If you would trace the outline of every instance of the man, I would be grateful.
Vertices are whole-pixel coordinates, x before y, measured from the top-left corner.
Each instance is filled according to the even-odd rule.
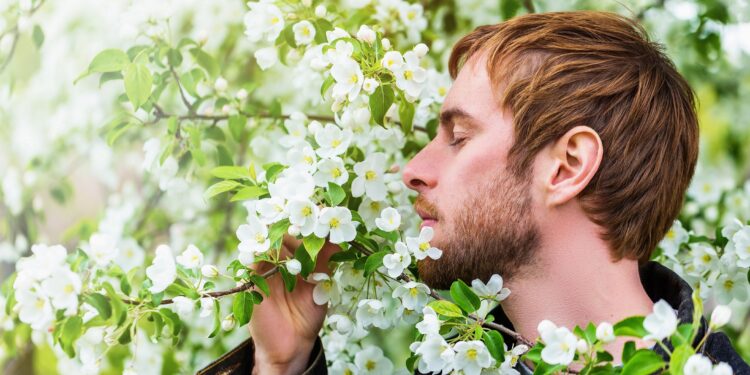
[[[443,105],[439,133],[403,170],[403,181],[419,194],[414,206],[424,222],[435,229],[432,244],[444,251],[440,260],[425,259],[419,263],[419,275],[431,288],[447,288],[454,279],[487,281],[492,274],[502,274],[512,294],[493,314],[527,338],[537,338],[537,324],[545,318],[570,328],[590,322],[615,322],[629,316],[650,314],[654,302],[662,298],[672,305],[683,322],[692,318],[691,288],[673,272],[647,260],[676,217],[695,167],[698,151],[698,127],[691,90],[656,44],[649,42],[645,32],[637,23],[615,14],[596,12],[565,12],[525,15],[497,25],[480,27],[455,44],[449,63],[455,81]],[[291,295],[284,292],[279,278],[272,281],[272,296],[256,308],[250,327],[252,340],[207,369],[209,373],[234,368],[261,374],[325,373],[325,362],[317,335],[326,311],[311,299],[312,284],[300,283]],[[736,374],[750,374],[750,369],[733,350],[725,334],[714,333],[707,339],[706,352],[712,360],[730,363]],[[317,264],[322,272],[335,246],[327,245]],[[608,347],[619,359],[622,341]],[[637,342],[639,347],[654,346],[654,342]]]

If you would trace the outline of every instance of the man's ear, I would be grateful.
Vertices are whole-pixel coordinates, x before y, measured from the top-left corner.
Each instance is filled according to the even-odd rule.
[[[551,162],[548,169],[549,173],[545,177],[546,204],[550,206],[561,205],[576,197],[588,184],[598,170],[603,156],[603,146],[598,133],[588,126],[578,126],[571,129],[549,146],[549,155]]]

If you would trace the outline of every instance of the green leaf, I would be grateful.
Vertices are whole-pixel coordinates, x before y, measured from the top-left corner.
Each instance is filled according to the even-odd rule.
[[[108,320],[112,315],[112,308],[110,304],[108,299],[103,295],[98,293],[92,293],[84,296],[84,301],[95,308],[103,320]]]
[[[228,125],[230,132],[232,136],[236,141],[241,142],[242,140],[242,134],[247,123],[247,118],[242,115],[233,115],[228,118]]]
[[[251,281],[267,296],[271,295],[270,294],[270,288],[266,280],[262,276],[258,275],[254,275],[250,277],[250,281]]]
[[[391,252],[384,250],[374,253],[367,257],[365,264],[365,276],[369,275],[376,271],[379,267],[383,266],[383,258]]]
[[[279,173],[281,173],[285,168],[284,166],[278,163],[271,163],[263,166],[266,171],[266,181],[270,182],[274,182]]]
[[[685,323],[679,325],[676,330],[675,334],[672,335],[671,340],[673,347],[677,347],[684,344],[688,344],[692,343],[692,337],[693,331],[692,333],[693,328],[692,323]]]
[[[392,88],[388,85],[379,85],[369,98],[369,106],[371,111],[372,117],[377,124],[384,125],[384,118],[388,109],[389,109],[394,100],[394,93]]]
[[[273,243],[274,244],[282,238],[285,233],[287,233],[290,223],[288,219],[283,219],[271,225],[268,232],[270,242],[274,247]]]
[[[332,182],[328,182],[328,188],[326,191],[326,198],[331,206],[336,206],[340,204],[345,198],[346,194],[341,186]]]
[[[298,260],[302,266],[301,269],[300,274],[304,279],[312,272],[315,266],[315,262],[308,252],[303,244],[296,249],[294,254],[294,258]]]
[[[236,193],[230,200],[231,202],[242,200],[247,200],[254,199],[263,195],[267,193],[266,189],[256,186],[245,186]]]
[[[695,353],[694,349],[689,345],[683,345],[675,347],[670,358],[669,367],[669,371],[670,375],[682,375],[684,366],[689,357]]]
[[[653,351],[645,349],[637,351],[624,365],[621,374],[624,375],[648,375],[664,368],[665,362],[661,356]]]
[[[320,238],[312,234],[310,236],[303,238],[303,244],[309,255],[311,259],[316,259],[319,252],[322,248],[325,242],[325,238]]]
[[[82,327],[83,325],[82,318],[78,316],[72,316],[66,320],[62,327],[62,330],[60,334],[60,344],[67,355],[72,359],[75,355],[74,343],[83,333]]]
[[[293,275],[288,272],[284,267],[279,267],[278,269],[283,281],[287,291],[289,292],[293,291],[296,284],[297,279],[296,275]]]
[[[504,21],[515,16],[521,7],[521,0],[501,0],[500,3],[501,16]]]
[[[413,103],[411,103],[404,99],[402,99],[399,104],[399,108],[398,112],[401,125],[402,129],[405,134],[408,134],[412,132],[413,121],[415,113],[415,108]]]
[[[647,332],[643,326],[644,317],[640,316],[633,316],[625,319],[619,322],[614,325],[614,332],[616,336],[629,336],[634,337],[641,338],[647,334]]]
[[[219,76],[220,68],[218,62],[210,55],[201,49],[199,48],[191,48],[190,52],[198,65],[205,69],[211,78],[215,78]]]
[[[234,316],[237,320],[239,328],[248,323],[252,314],[253,310],[253,301],[250,293],[246,292],[241,292],[236,294],[233,303],[232,311]]]
[[[221,316],[220,309],[221,307],[218,299],[214,299],[214,320],[213,329],[211,333],[210,333],[208,337],[212,338],[218,334],[221,330]]]
[[[437,300],[429,303],[428,302],[428,306],[432,308],[437,314],[447,317],[459,317],[459,318],[464,316],[461,310],[458,306],[451,302],[446,300]]]
[[[324,81],[321,86],[320,93],[322,98],[323,97],[324,97],[329,88],[335,83],[335,79],[331,76],[329,75]]]
[[[44,33],[42,29],[39,25],[34,25],[32,33],[32,37],[34,44],[38,50],[41,47],[45,39]]]
[[[450,294],[455,303],[463,310],[468,313],[471,313],[477,310],[480,306],[480,299],[469,286],[459,279],[459,280],[453,282],[450,288]]]
[[[148,68],[143,64],[129,63],[125,68],[123,72],[124,84],[126,93],[135,110],[146,103],[151,94],[153,79],[152,75]]]
[[[499,332],[494,330],[485,331],[482,339],[489,351],[493,358],[500,363],[505,362],[504,349],[504,340],[502,336]]]
[[[287,44],[293,48],[297,48],[296,40],[295,40],[293,28],[293,24],[289,24],[283,29],[282,33]]]
[[[215,177],[223,179],[231,180],[250,179],[249,171],[245,168],[237,166],[218,166],[220,167],[213,168],[210,173]]]
[[[117,72],[122,71],[131,62],[128,56],[124,51],[117,49],[107,49],[97,54],[89,65],[88,69],[88,73],[94,73]]]
[[[161,308],[159,311],[163,317],[164,321],[169,329],[169,331],[172,336],[172,344],[175,345],[179,342],[179,335],[182,328],[182,322],[178,315],[174,312],[166,308]]]
[[[231,180],[225,180],[214,184],[208,188],[204,194],[204,198],[207,200],[217,195],[231,190],[241,185],[239,182]]]
[[[534,370],[534,375],[548,375],[557,373],[566,368],[566,366],[562,365],[553,365],[543,362],[537,365]]]
[[[629,341],[624,344],[623,348],[622,357],[622,363],[626,363],[635,353],[636,349],[635,348],[635,344],[633,341]]]

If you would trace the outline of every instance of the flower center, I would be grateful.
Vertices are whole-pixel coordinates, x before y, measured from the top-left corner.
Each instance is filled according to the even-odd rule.
[[[333,228],[338,228],[340,224],[339,219],[335,218],[332,218],[330,222],[330,227]]]
[[[413,77],[413,72],[411,70],[407,70],[404,72],[404,76],[406,80],[411,80]]]
[[[475,360],[477,356],[477,352],[476,349],[469,349],[466,354],[467,358],[472,359],[470,360]]]
[[[369,181],[371,181],[377,178],[377,173],[374,171],[367,171],[365,174],[365,179]]]
[[[256,242],[260,243],[264,242],[265,238],[262,234],[258,233],[255,237]]]
[[[420,243],[419,248],[422,251],[427,251],[425,250],[429,249],[429,243],[425,242],[421,242],[423,243]]]
[[[368,360],[366,363],[366,368],[371,371],[375,369],[376,367],[376,363],[372,360]]]
[[[312,211],[310,207],[309,206],[305,206],[302,210],[302,212],[301,212],[304,217],[307,217],[311,215],[312,213]]]

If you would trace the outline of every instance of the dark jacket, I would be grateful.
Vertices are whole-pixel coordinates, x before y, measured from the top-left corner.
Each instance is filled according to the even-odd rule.
[[[676,311],[680,323],[691,323],[694,308],[692,300],[692,289],[688,283],[671,270],[655,262],[649,262],[640,267],[640,278],[645,290],[651,299],[655,302],[662,299],[669,303]],[[202,370],[197,373],[200,375],[219,375],[250,374],[253,366],[253,347],[252,340],[248,339],[233,350],[223,356]],[[735,375],[750,375],[750,367],[738,354],[732,346],[727,336],[721,332],[712,332],[706,340],[703,353],[715,363],[726,362],[732,367]],[[318,339],[311,354],[307,369],[303,374],[316,375],[327,374],[326,362],[320,339]],[[500,306],[491,312],[495,317],[496,322],[512,328],[511,324]],[[519,360],[516,369],[522,374],[533,374],[532,370]],[[706,331],[706,322],[704,318],[698,334],[698,340],[704,336]],[[652,349],[667,359],[667,355],[658,344]],[[513,343],[511,337],[505,337],[506,342]]]

